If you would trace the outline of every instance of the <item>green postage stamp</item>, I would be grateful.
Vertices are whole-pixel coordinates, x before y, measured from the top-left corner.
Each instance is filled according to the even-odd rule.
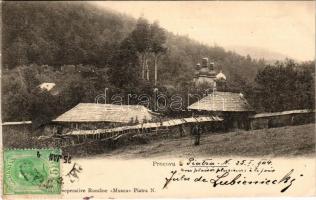
[[[61,190],[60,167],[60,161],[51,159],[55,155],[61,155],[61,149],[11,149],[9,150],[4,150],[4,194],[60,194]]]

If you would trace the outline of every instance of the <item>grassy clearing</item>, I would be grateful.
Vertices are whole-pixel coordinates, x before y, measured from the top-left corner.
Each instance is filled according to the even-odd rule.
[[[96,155],[99,157],[128,158],[169,157],[186,157],[193,156],[197,157],[210,156],[270,156],[268,157],[283,156],[289,157],[296,156],[313,156],[315,152],[315,124],[308,124],[306,125],[294,126],[248,131],[243,131],[231,132],[223,134],[217,134],[211,133],[202,135],[201,140],[201,144],[198,146],[193,146],[193,137],[187,136],[182,138],[166,139],[159,139],[148,144],[138,145],[128,145],[101,155]]]

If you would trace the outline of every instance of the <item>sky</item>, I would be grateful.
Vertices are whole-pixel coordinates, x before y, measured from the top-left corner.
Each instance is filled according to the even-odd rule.
[[[236,2],[232,1],[194,1],[190,2],[174,1],[149,1],[145,2],[139,1],[119,1],[115,2],[109,1],[91,2],[101,8],[108,8],[131,16],[135,18],[143,16],[151,22],[158,21],[161,26],[175,34],[186,35],[193,39],[212,46],[215,44],[224,47],[237,46],[256,47],[283,54],[298,60],[311,60],[315,58],[315,1],[282,1],[278,2],[270,1],[256,1],[244,2],[240,1]]]

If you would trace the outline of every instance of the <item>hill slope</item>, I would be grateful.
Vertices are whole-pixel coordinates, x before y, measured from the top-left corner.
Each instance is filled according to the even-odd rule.
[[[117,47],[120,42],[133,28],[135,24],[135,19],[109,10],[101,10],[87,3],[77,2],[5,2],[2,4],[3,22],[3,40],[2,51],[3,63],[6,68],[13,68],[18,65],[26,65],[34,63],[41,65],[45,64],[49,65],[58,66],[67,64],[76,65],[80,64],[87,65],[93,65],[99,67],[106,67],[112,53]],[[180,80],[191,81],[193,69],[196,63],[203,57],[208,57],[215,61],[218,69],[222,69],[230,80],[243,79],[251,81],[254,77],[258,69],[263,66],[263,62],[258,62],[232,52],[227,52],[223,48],[215,46],[212,47],[201,44],[186,37],[167,33],[167,45],[169,50],[165,56],[163,56],[160,63],[159,74],[160,81],[166,84],[176,85]]]
[[[202,135],[201,139],[201,143],[198,147],[193,145],[193,139],[189,136],[182,138],[153,141],[149,144],[143,145],[134,145],[126,146],[111,152],[102,155],[101,157],[130,158],[169,157],[189,157],[232,156],[288,156],[315,155],[315,124],[308,124],[306,125],[294,126],[248,131],[231,132],[223,134],[213,134],[211,133]]]
[[[31,63],[53,65],[74,64],[85,64],[104,65],[108,57],[108,54],[116,43],[121,41],[132,27],[134,21],[126,16],[111,12],[104,12],[88,4],[77,2],[4,2],[2,5],[3,21],[3,63],[12,69],[15,65],[29,64]]]

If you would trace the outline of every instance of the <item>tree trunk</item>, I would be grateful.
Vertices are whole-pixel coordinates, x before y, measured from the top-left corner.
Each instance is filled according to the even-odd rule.
[[[157,71],[158,65],[157,67],[158,62],[157,64],[158,60],[158,55],[155,55],[154,61],[154,65],[155,69],[154,68],[155,71],[155,75],[154,84],[156,87],[157,83]]]
[[[145,72],[144,59],[144,55],[141,55],[141,60],[142,74],[142,79],[145,79]]]
[[[147,58],[145,62],[146,70],[146,80],[150,81],[149,80],[149,71],[148,62]]]

